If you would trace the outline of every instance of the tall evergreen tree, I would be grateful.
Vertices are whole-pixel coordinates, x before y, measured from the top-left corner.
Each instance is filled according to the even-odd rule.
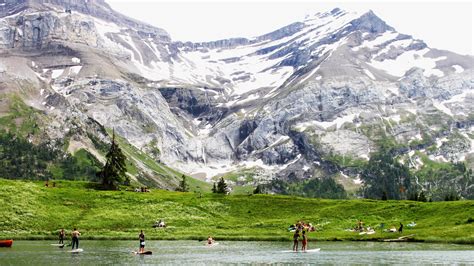
[[[216,184],[214,181],[212,189],[212,193],[217,193],[217,189]]]
[[[218,182],[217,185],[217,191],[215,192],[222,194],[227,194],[228,190],[228,187],[223,177],[221,177]]]
[[[179,186],[177,190],[183,192],[188,192],[189,190],[189,188],[186,180],[186,176],[184,175],[182,175],[182,179],[179,184]]]
[[[128,177],[126,175],[126,157],[115,140],[115,134],[113,131],[112,142],[110,148],[106,156],[106,163],[98,174],[101,180],[102,184],[105,189],[118,189],[118,186],[128,181]]]
[[[264,186],[262,184],[258,184],[255,189],[254,188],[253,194],[262,194],[266,193],[264,191]]]

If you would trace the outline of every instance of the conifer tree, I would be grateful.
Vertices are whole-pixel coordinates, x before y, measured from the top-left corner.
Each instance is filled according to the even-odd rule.
[[[182,180],[180,181],[178,191],[184,192],[188,192],[189,190],[189,188],[186,180],[186,176],[184,175],[182,175]]]
[[[217,193],[221,194],[225,194],[229,191],[227,191],[228,188],[226,183],[223,177],[221,177],[218,182],[217,185]]]
[[[115,134],[113,131],[112,142],[110,148],[106,156],[106,163],[98,174],[101,180],[102,184],[105,189],[118,189],[118,186],[128,181],[128,177],[126,175],[126,157],[115,140]]]
[[[216,183],[214,182],[212,190],[212,193],[217,193],[217,190]]]

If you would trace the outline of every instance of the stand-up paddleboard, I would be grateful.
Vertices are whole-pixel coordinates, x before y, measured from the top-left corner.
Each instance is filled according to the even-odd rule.
[[[283,253],[310,253],[319,252],[320,250],[320,248],[316,248],[318,249],[312,249],[304,251],[298,250],[299,251],[288,250],[280,251]]]
[[[52,246],[61,247],[61,248],[65,246],[65,244],[49,244]]]
[[[142,252],[133,252],[133,254],[138,255],[152,255],[152,251],[146,251]]]
[[[74,249],[69,251],[71,253],[79,253],[83,252],[83,249],[79,248],[78,249]]]
[[[206,242],[206,245],[207,247],[211,247],[219,245],[219,243],[217,242],[215,242],[211,244],[207,244]]]
[[[319,252],[320,250],[320,248],[316,248],[318,249],[312,249],[304,251],[302,252],[305,253],[305,252],[308,253]]]

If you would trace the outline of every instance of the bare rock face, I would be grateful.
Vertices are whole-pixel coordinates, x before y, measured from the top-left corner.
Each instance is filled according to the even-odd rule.
[[[97,30],[93,18],[99,19],[105,22],[113,23],[119,27],[132,28],[136,34],[143,37],[156,39],[160,42],[169,42],[170,38],[167,32],[162,29],[148,25],[122,15],[111,9],[109,5],[102,0],[74,0],[70,1],[62,0],[19,0],[13,1],[7,0],[0,10],[0,18],[5,17],[0,23],[0,45],[4,48],[11,48],[20,47],[28,49],[40,49],[49,43],[52,39],[73,42],[80,42],[81,39],[86,39],[86,42],[90,42],[88,35],[93,35]],[[83,14],[79,19],[75,14]]]
[[[164,30],[128,18],[114,11],[102,0],[36,0],[0,1],[0,54],[10,62],[17,60],[27,76],[8,69],[8,80],[27,79],[37,85],[38,97],[30,100],[54,119],[49,134],[57,138],[65,137],[63,130],[73,122],[80,128],[92,120],[107,128],[112,128],[136,147],[164,163],[188,173],[208,177],[244,169],[255,172],[256,178],[304,179],[309,177],[343,174],[356,178],[358,171],[337,160],[367,160],[385,138],[396,142],[401,147],[398,152],[408,158],[416,150],[438,160],[463,160],[472,155],[473,99],[473,58],[430,48],[422,41],[397,32],[372,12],[359,14],[338,9],[316,14],[277,30],[251,39],[237,38],[200,43],[174,42]]]

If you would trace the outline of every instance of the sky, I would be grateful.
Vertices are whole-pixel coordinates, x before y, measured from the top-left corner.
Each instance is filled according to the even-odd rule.
[[[262,0],[243,0],[239,1],[231,0],[173,0],[106,0],[112,8],[128,16],[148,23],[166,30],[174,41],[191,41],[195,42],[208,41],[238,37],[245,37],[249,38],[267,33],[297,21],[302,21],[306,15],[327,11],[337,7],[348,10],[361,12],[371,10],[389,25],[395,28],[398,32],[411,35],[415,38],[425,41],[429,47],[452,51],[457,53],[474,55],[473,24],[473,16],[474,6],[472,1],[426,1],[422,0],[408,1],[368,0],[364,2],[353,0],[334,1],[308,0],[283,0],[278,1]]]

